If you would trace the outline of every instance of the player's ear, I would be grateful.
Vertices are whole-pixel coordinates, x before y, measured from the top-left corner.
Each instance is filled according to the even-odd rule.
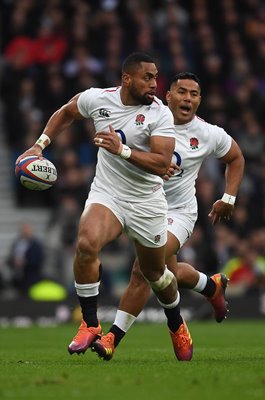
[[[169,103],[171,96],[171,92],[169,91],[167,91],[166,95],[166,99],[167,103]]]
[[[128,87],[130,84],[131,79],[129,74],[125,73],[123,73],[122,76],[122,84],[126,87]]]

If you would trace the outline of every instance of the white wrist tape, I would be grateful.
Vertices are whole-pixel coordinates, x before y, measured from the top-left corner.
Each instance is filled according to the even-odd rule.
[[[41,148],[42,150],[48,146],[51,142],[51,139],[45,134],[43,132],[36,142],[36,144],[38,144]]]
[[[226,203],[232,205],[234,205],[236,200],[236,196],[230,195],[226,193],[224,193],[222,198],[221,200]]]
[[[129,159],[131,155],[131,149],[126,145],[121,145],[121,150],[119,154],[120,157],[124,159]]]

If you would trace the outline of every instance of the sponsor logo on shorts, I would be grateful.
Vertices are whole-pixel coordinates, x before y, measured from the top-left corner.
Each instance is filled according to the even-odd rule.
[[[161,235],[156,235],[154,239],[155,243],[159,243],[161,239]]]
[[[142,114],[138,114],[136,117],[135,122],[136,126],[138,126],[143,125],[143,124],[145,120],[145,116]]]
[[[111,111],[103,108],[102,107],[99,111],[99,116],[103,118],[109,118],[111,113]]]
[[[174,221],[172,218],[168,218],[168,225],[172,225]]]
[[[190,137],[190,146],[192,150],[195,150],[199,148],[199,141],[196,137],[192,137],[191,139]]]

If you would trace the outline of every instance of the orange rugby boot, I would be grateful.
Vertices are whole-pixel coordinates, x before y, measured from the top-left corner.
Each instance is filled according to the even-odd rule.
[[[176,356],[179,361],[190,361],[192,357],[193,353],[193,348],[192,339],[190,333],[186,324],[184,320],[183,319],[183,323],[175,333],[169,331],[173,345],[174,351]]]
[[[114,345],[115,335],[111,332],[109,332],[109,333],[92,343],[91,348],[92,351],[95,351],[98,355],[100,357],[107,361],[109,361],[112,357],[114,353],[115,348]]]
[[[68,350],[70,354],[77,353],[77,354],[84,353],[91,345],[91,343],[102,336],[102,330],[100,324],[96,327],[87,327],[86,321],[82,320],[78,332],[68,347]]]
[[[223,320],[227,318],[228,311],[228,304],[225,298],[225,293],[228,283],[229,279],[223,274],[219,273],[209,277],[215,282],[216,286],[216,289],[214,295],[210,297],[206,297],[214,309],[215,319],[218,323],[222,322]]]

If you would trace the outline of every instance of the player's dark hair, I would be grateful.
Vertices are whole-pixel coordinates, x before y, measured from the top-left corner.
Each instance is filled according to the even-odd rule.
[[[131,54],[124,60],[122,67],[122,73],[130,73],[134,71],[139,65],[142,62],[151,63],[155,63],[155,61],[152,57],[145,53],[137,52],[135,52]]]
[[[179,80],[187,79],[189,80],[193,80],[198,83],[199,86],[201,90],[201,86],[200,81],[198,77],[198,76],[193,73],[189,72],[183,72],[176,74],[173,78],[171,84],[172,85],[178,81]]]

